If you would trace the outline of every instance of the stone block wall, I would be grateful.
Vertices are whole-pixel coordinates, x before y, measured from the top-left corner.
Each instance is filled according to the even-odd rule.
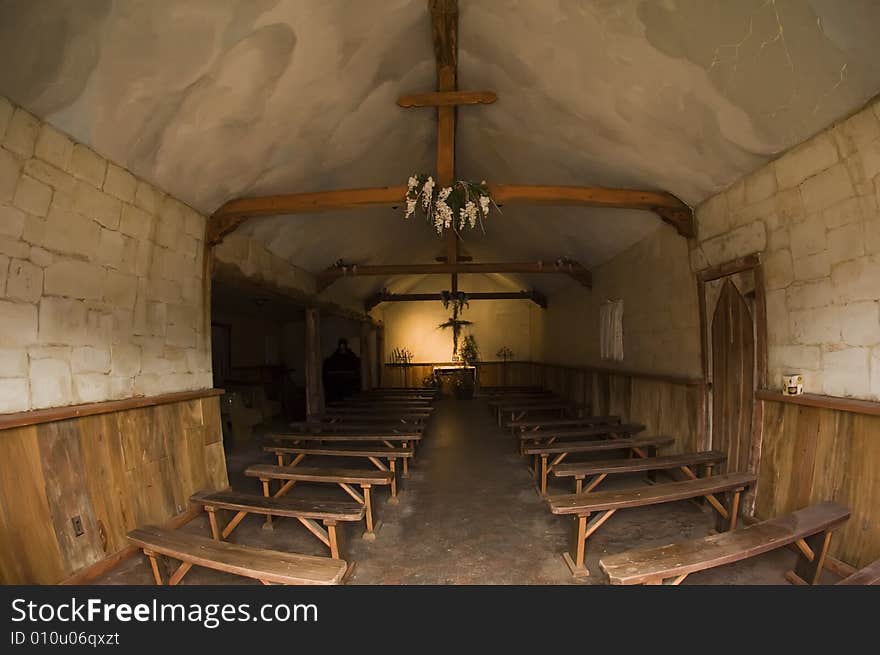
[[[658,220],[658,228],[644,239],[606,262],[592,269],[593,289],[571,286],[565,293],[552,294],[541,331],[543,343],[543,361],[555,364],[617,368],[625,370],[696,378],[701,376],[699,316],[695,279],[689,266],[687,242],[671,227]],[[624,300],[624,360],[618,363],[600,360],[599,313],[603,301]]]
[[[694,271],[754,252],[763,251],[767,292],[770,384],[776,389],[784,372],[804,372],[807,392],[880,400],[880,102],[873,103],[848,119],[819,134],[701,204],[696,211],[698,238],[691,243],[691,263]]]
[[[209,334],[206,330],[207,308],[204,259],[205,217],[0,96],[0,413],[211,387],[212,383]]]

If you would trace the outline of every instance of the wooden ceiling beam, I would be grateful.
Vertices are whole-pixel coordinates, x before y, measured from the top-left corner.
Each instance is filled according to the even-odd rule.
[[[490,91],[439,91],[424,93],[402,95],[397,102],[400,107],[409,108],[436,107],[483,104],[491,104],[497,101],[497,93]]]
[[[585,206],[621,209],[637,209],[651,211],[670,224],[683,236],[687,238],[695,237],[693,211],[687,204],[668,192],[598,187],[488,184],[490,191],[496,204],[540,204],[570,206]]]
[[[384,265],[347,265],[330,267],[317,275],[318,290],[322,290],[337,280],[344,277],[377,276],[432,275],[510,273],[537,274],[566,274],[585,286],[592,287],[592,281],[590,271],[576,262],[566,260],[554,261],[487,263],[459,262],[455,263]]]
[[[247,219],[252,217],[308,213],[318,213],[327,211],[379,206],[384,207],[399,205],[404,202],[407,189],[406,185],[299,193],[235,199],[227,202],[214,212],[208,223],[207,242],[211,245],[215,245]]]
[[[488,184],[494,200],[499,204],[586,206],[623,209],[636,209],[652,211],[674,227],[683,237],[695,236],[693,213],[690,207],[673,195],[665,192],[597,187]],[[334,210],[401,205],[405,201],[406,185],[396,186],[301,193],[237,199],[227,202],[214,213],[208,224],[208,243],[214,245],[248,218],[258,216],[315,213]]]
[[[509,300],[522,299],[529,300],[546,310],[547,304],[547,299],[545,295],[535,289],[530,291],[508,292],[475,292],[471,293],[465,292],[469,301],[476,300]],[[370,296],[365,302],[365,310],[368,312],[382,302],[442,301],[442,293],[421,293],[399,294],[380,292]]]

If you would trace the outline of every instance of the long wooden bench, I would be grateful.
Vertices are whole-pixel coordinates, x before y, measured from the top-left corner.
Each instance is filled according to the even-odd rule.
[[[423,411],[411,412],[413,411],[398,412],[378,411],[367,408],[348,408],[344,410],[337,409],[324,411],[323,417],[328,420],[333,421],[367,421],[413,423],[425,423],[431,416],[430,412]]]
[[[508,404],[501,404],[497,406],[498,422],[498,426],[503,427],[503,416],[509,413],[511,421],[519,420],[530,413],[537,412],[560,412],[560,417],[569,416],[571,412],[583,413],[587,408],[583,405],[579,405],[563,400],[550,400],[546,401],[534,401],[516,402]]]
[[[547,499],[552,513],[556,515],[572,515],[576,517],[574,546],[572,554],[567,553],[563,556],[573,575],[582,576],[590,574],[584,565],[584,559],[587,539],[616,512],[621,509],[654,505],[700,497],[713,497],[721,493],[732,493],[732,498],[727,510],[720,512],[721,503],[712,505],[728,520],[728,529],[735,530],[742,490],[756,482],[756,476],[749,473],[730,473],[712,477],[645,486],[630,489],[598,492],[587,494],[576,494],[552,496]],[[589,522],[589,516],[598,514]]]
[[[837,585],[880,585],[880,558],[872,563],[858,570],[854,573],[839,581]]]
[[[276,498],[238,492],[228,489],[214,492],[204,491],[192,495],[189,501],[203,506],[208,515],[212,535],[215,540],[221,541],[227,538],[247,515],[252,513],[266,516],[295,518],[326,546],[330,549],[331,558],[340,559],[340,548],[336,525],[340,522],[361,521],[365,515],[364,505],[353,502],[289,498]],[[221,530],[216,515],[217,509],[234,511],[235,515]],[[316,521],[322,521],[323,527],[319,526]]]
[[[305,423],[310,424],[318,423],[323,424],[345,424],[366,423],[380,425],[400,425],[407,429],[424,429],[424,422],[431,417],[424,415],[412,415],[406,414],[393,416],[382,414],[343,414],[325,413],[324,414],[311,416]],[[291,424],[292,428],[297,426],[301,423],[297,422]]]
[[[361,458],[366,459],[381,471],[390,471],[394,477],[391,486],[391,501],[396,503],[397,493],[397,460],[400,459],[405,465],[414,454],[413,446],[383,446],[365,444],[367,445],[306,445],[264,446],[263,451],[275,453],[279,466],[285,466],[285,455],[295,455],[289,466],[295,466],[308,456],[319,456]],[[408,468],[402,472],[404,477],[408,477]],[[388,463],[387,467],[381,460],[386,459]]]
[[[698,477],[693,469],[699,466],[705,467],[705,477],[711,477],[711,467],[724,461],[726,457],[723,453],[716,451],[702,451],[702,452],[653,457],[562,463],[553,467],[553,474],[557,477],[573,477],[575,481],[575,493],[588,493],[595,489],[608,475],[627,473],[679,469],[689,478],[694,479]],[[583,485],[586,476],[594,476],[585,489]]]
[[[324,414],[329,416],[338,415],[378,415],[398,417],[429,417],[434,411],[434,407],[430,406],[425,408],[420,407],[414,408],[389,406],[385,406],[372,404],[364,404],[362,405],[349,405],[330,407],[325,408]]]
[[[389,471],[334,468],[319,468],[296,466],[281,466],[265,464],[258,464],[248,467],[244,472],[246,476],[257,478],[261,481],[264,497],[280,498],[286,495],[297,482],[306,482],[335,484],[342,488],[347,494],[364,507],[365,514],[366,530],[363,536],[366,540],[374,540],[379,524],[374,524],[372,505],[372,486],[388,486],[393,483],[394,475]],[[278,491],[271,494],[270,481],[278,481],[282,483]],[[359,485],[362,490],[359,494],[351,485]],[[266,520],[267,524],[271,524],[271,513]]]
[[[324,432],[333,433],[343,432],[348,433],[372,433],[376,432],[405,433],[423,433],[425,429],[423,425],[410,423],[386,421],[382,422],[372,422],[366,421],[360,422],[340,420],[336,421],[306,421],[290,423],[291,429],[299,432],[310,433]]]
[[[832,532],[849,518],[850,513],[848,509],[834,502],[823,502],[789,514],[751,525],[742,529],[654,548],[631,550],[601,558],[599,564],[613,585],[648,584],[679,584],[690,574],[747,559],[790,544],[797,544],[800,551],[797,566],[786,576],[815,584],[822,570]]]
[[[156,557],[161,555],[181,561],[180,565],[170,577],[167,584],[176,586],[194,565],[258,580],[264,584],[307,585],[331,585],[341,583],[349,568],[343,560],[255,548],[201,537],[176,530],[168,530],[153,526],[148,526],[131,531],[127,537],[130,542],[142,549],[149,560],[156,584],[164,584]]]
[[[619,416],[611,415],[606,416],[590,416],[567,418],[529,419],[525,419],[514,421],[508,421],[504,426],[515,432],[517,431],[521,432],[538,431],[545,429],[568,427],[586,427],[596,425],[611,425],[618,424],[622,421]]]
[[[616,438],[631,437],[645,430],[645,426],[640,424],[621,423],[617,424],[604,424],[579,427],[551,428],[539,431],[520,432],[519,437],[519,446],[521,454],[527,444],[540,445],[551,445],[559,441],[597,437],[607,437]]]
[[[390,448],[396,448],[395,443],[404,449],[409,448],[413,450],[409,456],[402,456],[402,477],[406,478],[409,474],[409,461],[415,457],[415,446],[422,440],[422,434],[418,432],[392,433],[375,431],[366,433],[334,433],[329,432],[301,433],[285,433],[273,432],[266,435],[267,440],[293,444],[314,442],[319,443],[363,443],[380,442]]]
[[[541,461],[535,465],[536,475],[539,482],[539,491],[541,495],[545,495],[547,490],[547,480],[549,473],[571,453],[590,453],[617,450],[629,450],[642,457],[653,455],[656,448],[675,442],[674,437],[662,435],[657,436],[627,437],[581,441],[562,441],[553,443],[524,445],[522,451],[524,455],[532,455]],[[551,455],[554,455],[552,461],[548,461]]]

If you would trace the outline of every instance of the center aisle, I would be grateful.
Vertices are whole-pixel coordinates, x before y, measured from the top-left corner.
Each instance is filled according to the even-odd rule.
[[[380,511],[384,524],[375,543],[353,543],[353,560],[358,563],[351,584],[567,584],[573,581],[559,555],[567,545],[568,523],[552,516],[537,495],[524,458],[516,454],[512,437],[497,427],[484,401],[438,400],[438,408],[405,486],[399,507],[384,504]]]

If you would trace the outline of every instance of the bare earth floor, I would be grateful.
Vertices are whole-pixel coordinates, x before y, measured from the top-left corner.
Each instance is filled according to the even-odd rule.
[[[598,562],[600,556],[637,547],[660,545],[709,534],[715,525],[711,510],[687,501],[648,508],[621,510],[588,541],[587,565],[592,575],[579,581],[572,578],[561,557],[569,544],[572,519],[552,515],[538,496],[525,459],[517,454],[512,436],[498,428],[483,401],[442,400],[419,449],[409,478],[404,480],[399,505],[387,504],[387,490],[377,493],[376,514],[383,524],[374,543],[360,539],[364,523],[341,527],[345,560],[357,563],[349,584],[605,584]],[[249,516],[231,536],[229,541],[277,550],[326,556],[328,550],[295,520],[277,520],[274,531],[263,530],[260,517]],[[793,552],[784,549],[744,562],[688,577],[684,584],[786,584],[783,576],[796,560]],[[271,462],[271,457],[255,447],[239,450],[228,457],[231,485],[238,490],[259,493],[259,481],[241,475],[245,467],[258,461]],[[144,558],[138,554],[98,581],[103,584],[152,584],[152,577]],[[194,567],[184,580],[184,584],[251,584],[249,580]],[[346,494],[334,485],[300,485],[290,492],[346,500]],[[182,529],[206,536],[210,534],[204,515]],[[613,481],[618,487],[644,484],[639,477]],[[571,487],[554,481],[556,493],[567,493]]]

